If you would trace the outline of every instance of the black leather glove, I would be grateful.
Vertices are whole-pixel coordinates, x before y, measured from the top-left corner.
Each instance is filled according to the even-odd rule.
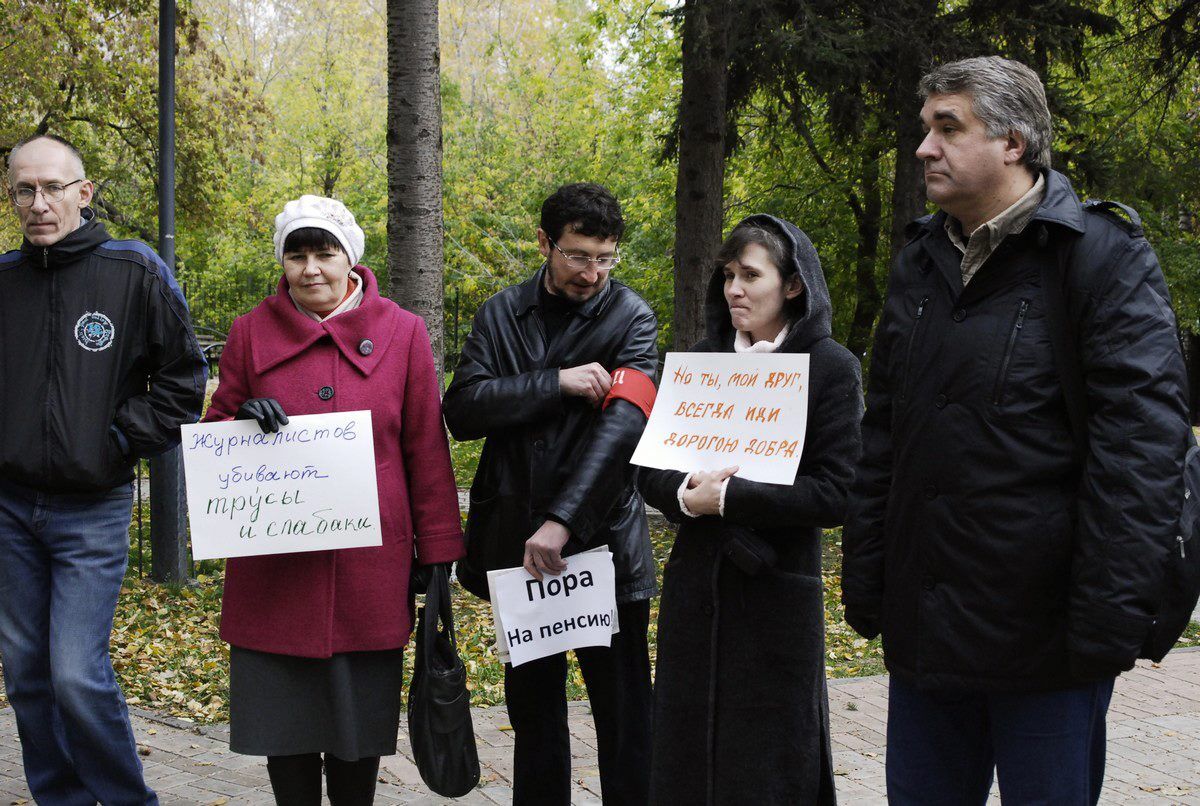
[[[445,563],[441,564],[419,565],[414,564],[410,576],[410,595],[420,594],[424,595],[427,591],[434,570],[438,568],[444,568],[448,580],[450,577],[452,563]]]
[[[235,419],[242,420],[252,419],[256,421],[263,432],[277,432],[280,426],[288,424],[289,420],[278,401],[272,398],[252,398],[245,401],[235,414]]]

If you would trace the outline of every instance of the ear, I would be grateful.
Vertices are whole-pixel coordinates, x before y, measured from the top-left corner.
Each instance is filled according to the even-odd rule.
[[[1019,132],[1011,129],[1005,139],[1004,162],[1007,165],[1014,165],[1020,163],[1026,151],[1027,145],[1027,141],[1024,135]]]
[[[90,203],[94,195],[94,184],[89,180],[84,180],[80,185],[80,208],[87,207]]]
[[[548,235],[544,230],[539,227],[537,230],[537,237],[540,254],[548,261],[552,249]]]
[[[796,298],[804,292],[804,285],[798,273],[790,276],[784,285],[785,299],[791,300]]]

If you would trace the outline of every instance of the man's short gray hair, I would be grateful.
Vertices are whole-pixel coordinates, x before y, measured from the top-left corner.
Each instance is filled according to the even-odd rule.
[[[85,179],[86,177],[81,153],[75,145],[64,138],[51,134],[38,134],[19,140],[11,149],[7,157],[7,170],[10,181],[12,176],[12,165],[20,149],[29,144],[43,139],[51,141],[67,149],[77,170],[76,179]]]
[[[970,58],[942,65],[925,75],[920,81],[919,92],[924,100],[930,96],[961,93],[971,97],[973,112],[984,124],[990,137],[1006,137],[1011,131],[1019,132],[1027,142],[1022,162],[1038,173],[1051,168],[1052,123],[1042,82],[1033,70],[1019,62],[994,56]]]

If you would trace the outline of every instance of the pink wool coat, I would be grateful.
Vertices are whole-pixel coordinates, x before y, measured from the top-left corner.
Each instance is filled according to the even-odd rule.
[[[422,320],[379,295],[375,277],[360,265],[354,269],[365,280],[362,306],[321,323],[304,316],[294,306],[282,277],[276,294],[233,323],[220,363],[220,383],[204,421],[230,420],[248,397],[277,398],[288,416],[371,409],[383,540],[383,546],[228,559],[220,636],[230,644],[259,651],[318,658],[341,652],[399,648],[407,642],[412,626],[408,583],[414,555],[420,564],[450,562],[466,553],[430,341]]]

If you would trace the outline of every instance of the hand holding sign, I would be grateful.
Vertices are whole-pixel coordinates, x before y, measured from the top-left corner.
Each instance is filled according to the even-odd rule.
[[[543,579],[543,574],[561,574],[566,568],[566,564],[561,557],[561,550],[571,535],[566,526],[548,519],[526,542],[523,568],[538,581]]]
[[[718,471],[701,471],[691,474],[688,485],[683,497],[688,510],[696,515],[716,515],[720,513],[720,505],[721,491],[725,481],[740,469],[736,466],[731,466]]]

